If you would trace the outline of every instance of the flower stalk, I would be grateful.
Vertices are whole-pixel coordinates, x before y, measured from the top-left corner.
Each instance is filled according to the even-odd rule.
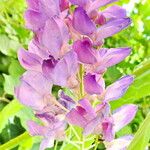
[[[80,64],[79,72],[80,82],[80,98],[81,100],[84,96],[84,85],[83,81],[84,77],[84,65],[82,64]]]

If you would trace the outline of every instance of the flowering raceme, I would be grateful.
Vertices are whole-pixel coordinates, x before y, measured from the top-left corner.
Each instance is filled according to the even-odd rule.
[[[100,8],[118,0],[33,0],[27,0],[28,8],[25,13],[26,27],[34,32],[34,36],[30,43],[29,42],[28,50],[22,49],[18,50],[18,58],[22,66],[27,70],[20,79],[20,85],[17,86],[15,90],[16,96],[22,104],[32,108],[35,114],[41,123],[30,120],[27,123],[31,135],[35,136],[35,135],[44,137],[39,148],[42,150],[53,146],[55,140],[66,140],[65,130],[71,125],[80,126],[83,130],[83,136],[91,135],[91,134],[102,138],[104,144],[107,150],[113,150],[111,149],[119,150],[126,149],[132,139],[132,135],[128,135],[117,139],[115,139],[115,133],[133,120],[137,110],[137,106],[132,104],[125,105],[112,112],[111,110],[110,101],[117,100],[124,95],[130,85],[133,81],[133,76],[128,75],[124,76],[109,86],[105,87],[104,75],[108,67],[110,67],[124,60],[131,53],[131,48],[127,47],[113,48],[102,48],[105,42],[105,38],[110,37],[124,29],[131,24],[131,20],[126,15],[126,11],[119,6],[115,5],[109,7],[104,10],[99,11]],[[52,87],[59,86],[61,90],[59,90],[57,98],[53,93]],[[75,97],[71,97],[62,91],[65,87],[72,92]]]

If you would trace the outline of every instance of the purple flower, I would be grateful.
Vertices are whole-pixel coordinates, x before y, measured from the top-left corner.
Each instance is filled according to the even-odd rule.
[[[63,11],[69,8],[69,1],[67,0],[60,0],[60,4],[59,4],[61,12],[62,11]]]
[[[40,28],[44,26],[47,19],[52,17],[56,15],[58,16],[60,12],[59,4],[59,0],[43,0],[45,1],[41,0],[27,0],[28,6],[28,8],[26,12],[25,11],[25,16],[26,24],[27,28],[32,29],[30,30],[36,31],[40,29]]]
[[[33,136],[42,136],[43,138],[43,139],[40,145],[40,150],[45,150],[47,148],[53,147],[54,143],[54,140],[64,140],[65,136],[65,132],[66,124],[63,120],[60,120],[60,118],[61,114],[57,114],[57,117],[56,115],[54,116],[50,114],[46,113],[42,113],[44,114],[36,114],[36,115],[44,124],[45,125],[40,125],[34,121],[31,121],[31,120],[27,122],[27,123],[29,130],[30,134]],[[50,108],[49,109],[50,111]]]
[[[137,106],[132,104],[127,104],[129,105],[125,105],[114,111],[116,112],[113,113],[114,125],[115,123],[114,128],[115,132],[117,132],[122,128],[131,122],[134,118],[136,114],[138,106],[137,108]]]
[[[123,96],[123,95],[126,91],[130,85],[133,81],[133,76],[128,76],[128,75],[121,78],[117,81],[106,88],[106,91],[105,88],[105,84],[103,78],[102,79],[99,75],[99,78],[97,74],[93,75],[89,73],[86,75],[85,75],[84,79],[84,83],[85,91],[89,94],[97,94],[102,95],[104,100],[108,102],[109,101],[115,100],[118,99]]]
[[[92,21],[88,16],[86,13],[86,12],[82,7],[78,7],[78,9],[77,7],[73,15],[73,21],[72,19],[73,23],[73,26],[75,29],[76,30],[81,34],[86,35],[90,35],[94,32],[96,31],[96,27],[94,23]]]
[[[61,49],[62,49],[64,45],[68,43],[69,37],[68,29],[66,25],[60,18],[55,16],[56,17],[53,17],[46,21],[46,23],[43,29],[39,34],[38,37],[40,44],[40,45],[44,45],[42,46],[47,49],[51,55],[52,55],[56,58],[58,58],[62,52],[61,53]]]
[[[15,92],[17,97],[20,101],[23,104],[27,106],[31,107],[35,110],[42,110],[47,104],[49,100],[49,96],[51,93],[52,83],[48,80],[47,79],[42,73],[34,71],[28,71],[22,76],[20,85],[17,88],[16,86]]]
[[[89,94],[99,94],[99,95],[103,93],[105,88],[105,84],[104,80],[101,76],[94,74],[92,74],[88,73],[88,74],[84,76],[84,83],[85,91]]]
[[[111,141],[114,139],[115,133],[116,132],[118,131],[126,125],[131,122],[135,115],[137,110],[137,106],[132,104],[133,105],[126,105],[122,107],[115,111],[116,112],[112,115],[110,115],[110,108],[108,104],[109,103],[103,103],[98,105],[95,109],[93,108],[92,107],[88,100],[84,99],[79,101],[79,105],[72,109],[66,116],[69,123],[75,125],[79,126],[84,129],[83,132],[84,135],[95,134],[102,134],[105,141]],[[123,113],[123,117],[122,115]],[[117,119],[118,117],[118,121]]]
[[[114,121],[112,117],[108,117],[110,118],[105,118],[102,122],[102,126],[101,124],[102,128],[103,139],[105,139],[105,141],[112,141],[114,138],[115,133],[113,129],[114,123]]]
[[[76,104],[74,100],[63,92],[64,91],[60,91],[59,94],[59,103],[63,105],[66,109],[70,110],[74,107],[75,107]]]
[[[105,146],[107,149],[108,150],[123,150],[127,149],[128,145],[129,145],[133,138],[133,136],[131,135],[128,135],[121,137],[117,139],[115,139],[110,142],[104,142]]]
[[[78,59],[81,63],[88,64],[89,64],[87,68],[89,68],[89,71],[97,73],[104,73],[108,67],[110,67],[120,62],[126,58],[130,53],[131,52],[131,48],[126,47],[122,48],[112,48],[108,49],[106,48],[102,48],[98,50],[94,49],[91,42],[88,38],[84,38],[83,40],[79,40],[74,43],[73,46],[73,50],[77,53]]]
[[[83,99],[79,101],[79,105],[77,105],[75,109],[74,107],[66,116],[67,119],[69,123],[80,127],[84,129],[83,132],[84,135],[95,134],[100,134],[102,133],[102,121],[104,121],[104,117],[105,118],[109,113],[110,109],[109,110],[109,105],[105,104],[102,104],[95,109],[91,106],[90,102],[86,99]],[[104,129],[106,129],[106,124],[103,122],[104,123],[103,125],[105,126]]]
[[[106,90],[104,98],[105,101],[109,101],[116,100],[122,97],[127,90],[128,88],[132,83],[134,79],[133,76],[126,75],[128,76],[125,76],[121,78],[114,83],[107,87]]]
[[[83,35],[87,35],[93,40],[94,44],[95,45],[99,46],[102,42],[102,40],[115,34],[119,32],[125,28],[129,25],[130,25],[131,21],[129,18],[125,17],[126,16],[124,10],[121,9],[117,7],[113,7],[109,10],[112,11],[114,8],[114,16],[109,17],[111,16],[106,15],[108,10],[107,9],[105,14],[105,11],[99,15],[100,14],[94,13],[93,15],[93,13],[88,16],[87,12],[81,7],[77,7],[73,15],[72,23],[75,30],[79,32],[79,33]],[[96,24],[92,21],[96,21],[98,24],[102,24],[103,25],[98,28],[96,28]],[[121,15],[119,16],[115,15],[119,12],[121,12]],[[107,18],[109,18],[109,21],[106,21]],[[94,19],[94,20],[92,19],[93,17]],[[93,16],[94,15],[96,16]]]
[[[90,1],[88,0],[69,0],[73,5],[77,5],[81,7],[85,7],[85,5]]]
[[[94,1],[90,4],[92,5],[89,5],[89,7],[87,11],[89,12],[87,13],[91,13],[91,12],[99,9],[99,8],[114,2],[119,0],[92,0]]]
[[[84,99],[79,101],[79,106],[78,106],[75,108],[71,109],[71,110],[66,116],[67,119],[69,123],[75,125],[79,126],[83,128],[85,128],[85,127],[89,121],[95,118],[96,116],[96,114],[94,110],[88,100]]]
[[[126,18],[127,17],[126,14],[126,10],[119,6],[115,5],[110,7],[109,7],[103,11],[101,12],[100,13],[104,15],[104,17],[111,19],[118,18]]]
[[[54,146],[54,140],[63,140],[65,137],[65,130],[67,126],[67,123],[81,127],[85,136],[92,134],[97,135],[102,135],[106,148],[110,150],[114,149],[119,150],[125,149],[131,141],[131,136],[115,139],[115,135],[119,130],[132,121],[136,114],[137,106],[131,104],[125,105],[119,108],[112,113],[109,102],[121,98],[127,90],[130,85],[133,81],[133,77],[128,75],[121,78],[109,86],[105,87],[105,82],[103,76],[107,68],[117,64],[126,58],[130,54],[131,49],[127,47],[121,48],[102,48],[105,38],[110,37],[124,29],[132,22],[126,15],[126,11],[121,7],[114,5],[99,12],[99,8],[114,2],[118,0],[27,0],[28,8],[25,14],[26,26],[34,32],[34,37],[29,44],[28,51],[21,49],[18,52],[18,58],[22,66],[27,70],[20,79],[20,83],[15,90],[16,96],[20,101],[23,104],[33,109],[35,113],[35,117],[39,120],[39,123],[31,120],[27,122],[30,134],[34,136],[42,136],[43,138],[39,149],[42,150]],[[94,99],[91,102],[83,97],[77,102],[60,90],[57,99],[51,94],[53,85],[64,87],[71,89],[74,94],[79,93],[78,95],[74,95],[77,97],[84,95],[79,92],[79,86],[85,93],[86,97],[93,97],[96,95],[100,102],[96,105],[92,103]],[[76,5],[74,10],[70,9],[70,5]],[[82,68],[79,69],[79,63]]]
[[[34,53],[29,52],[23,49],[20,49],[18,52],[18,58],[20,62],[20,63],[25,69],[29,70],[33,70],[41,72],[41,66],[43,61],[41,57],[40,57]]]
[[[90,39],[86,38],[83,38],[83,40],[79,40],[75,42],[74,42],[73,46],[73,50],[77,53],[78,57],[78,60],[83,63],[88,64],[93,64],[97,62],[97,59],[98,51],[94,50],[92,47],[92,41],[91,43]]]
[[[111,20],[105,24],[103,25],[99,28],[97,30],[96,34],[93,35],[93,37],[95,40],[96,38],[95,43],[100,43],[98,42],[106,38],[110,37],[115,34],[119,32],[124,29],[131,24],[131,19],[129,18],[120,18],[122,19],[118,18],[120,19],[115,19]]]
[[[78,65],[77,62],[77,57],[75,53],[74,52],[70,52],[68,53],[61,59],[57,61],[58,60],[55,60],[52,56],[50,59],[46,60],[43,61],[42,68],[43,72],[48,78],[48,79],[52,80],[53,84],[63,86],[68,86],[70,79],[72,79],[72,78],[75,74],[77,70]]]
[[[42,73],[54,84],[62,86],[69,86],[70,84],[70,80],[73,80],[73,76],[75,79],[75,74],[77,70],[78,65],[77,62],[77,57],[75,52],[71,52],[71,51],[65,55],[62,59],[57,59],[57,60],[52,56],[47,56],[47,59],[46,57],[40,58],[41,55],[29,52],[22,49],[18,52],[18,53],[20,64],[26,69],[34,71],[38,71]],[[61,77],[60,75],[61,72]]]

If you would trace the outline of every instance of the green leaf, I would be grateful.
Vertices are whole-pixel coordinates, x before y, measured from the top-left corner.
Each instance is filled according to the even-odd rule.
[[[150,113],[149,113],[146,118],[143,122],[138,130],[135,135],[134,138],[129,146],[127,150],[144,150],[146,147],[149,141],[150,137]]]
[[[21,126],[20,119],[18,117],[14,117],[14,119],[12,119],[9,121],[8,122],[8,123],[5,127],[0,134],[0,144],[3,144],[16,137],[17,136],[18,136],[24,132],[25,132],[25,129]]]
[[[9,75],[3,74],[5,80],[4,85],[4,91],[9,94],[13,95],[14,93],[15,84],[16,86],[19,81],[17,80],[19,79],[13,78],[13,77]]]
[[[109,68],[108,69],[105,75],[106,79],[106,81],[107,79],[109,83],[115,82],[117,79],[121,77],[121,73],[120,72],[117,68],[118,67],[114,66]]]
[[[9,67],[9,73],[10,75],[3,74],[5,80],[4,84],[4,88],[5,92],[9,94],[14,95],[14,90],[15,86],[19,83],[19,79],[22,74],[23,74],[24,70],[20,65],[18,61],[14,59],[12,59],[12,61]]]
[[[8,122],[8,121],[10,118],[15,116],[23,107],[17,100],[15,100],[11,101],[8,105],[6,105],[0,113],[0,121],[1,119],[0,128],[0,133],[2,130]]]
[[[132,130],[130,126],[128,126],[130,125],[126,126],[123,128],[118,132],[117,132],[116,136],[117,134],[117,137],[121,137],[127,135],[132,134]]]
[[[18,61],[14,59],[13,58],[9,67],[9,71],[8,69],[10,75],[14,77],[19,77],[23,74],[25,70],[23,69]]]
[[[14,56],[12,57],[16,56],[16,51],[22,46],[20,46],[19,42],[18,42],[14,40],[9,39],[6,35],[0,35],[0,51],[4,54],[8,56]]]
[[[27,150],[31,149],[34,143],[33,144],[33,139],[34,138],[30,137],[25,140],[20,144],[19,143],[19,147],[18,150]]]

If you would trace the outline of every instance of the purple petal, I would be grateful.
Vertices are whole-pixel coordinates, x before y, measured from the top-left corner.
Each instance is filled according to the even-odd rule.
[[[29,85],[25,82],[23,81],[17,88],[16,86],[15,93],[15,94],[18,100],[23,104],[29,107],[31,107],[35,110],[42,110],[45,106],[45,105],[42,100],[43,98],[40,94],[36,93],[35,89],[34,89]]]
[[[52,18],[47,21],[46,20],[46,25],[45,25],[43,33],[41,38],[40,39],[42,40],[40,40],[43,45],[48,49],[51,51],[49,51],[54,57],[58,57],[62,46],[63,46],[63,44],[68,42],[69,37],[68,30],[66,26],[62,21],[62,20],[56,17],[54,18]]]
[[[48,51],[44,50],[46,49],[40,48],[40,47],[37,39],[35,38],[33,39],[32,39],[28,46],[28,51],[31,53],[33,53],[39,56],[43,59],[48,59],[49,58],[49,54]]]
[[[110,7],[109,7],[103,11],[102,12],[102,13],[105,17],[110,19],[111,18],[126,18],[127,17],[126,14],[126,10],[123,8],[119,6],[115,5]]]
[[[50,138],[44,138],[41,143],[40,146],[39,150],[46,150],[44,149],[50,148],[54,146],[54,140],[55,140],[53,136],[48,137]]]
[[[59,61],[56,66],[54,70],[52,75],[51,76],[54,82],[54,84],[62,86],[67,86],[67,82],[70,77],[76,73],[77,69],[77,58],[76,53],[75,53],[71,51],[65,55],[64,58]]]
[[[108,5],[106,4],[112,3],[116,1],[119,1],[117,0],[94,0],[92,4],[91,4],[89,9],[88,12],[92,12],[94,10],[98,9],[103,6]]]
[[[107,23],[103,25],[98,29],[96,37],[97,37],[97,42],[102,40],[103,39],[104,39],[113,35],[119,32],[125,28],[129,25],[131,24],[131,22],[130,18],[124,18],[122,19],[116,19],[112,20]]]
[[[66,108],[69,110],[71,110],[74,106],[75,108],[75,101],[70,97],[66,95],[65,94],[62,90],[59,97],[61,98],[59,98],[59,102]]]
[[[92,106],[89,101],[90,100],[84,99],[83,99],[79,101],[79,104],[85,109],[87,114],[89,114],[88,120],[89,119],[96,117],[96,114]],[[87,117],[87,116],[86,115],[86,117]]]
[[[102,102],[102,103],[97,105],[95,109],[95,111],[99,113],[102,117],[103,118],[107,118],[110,114],[111,111],[109,103]]]
[[[101,85],[97,82],[96,77],[96,75],[88,74],[86,76],[85,74],[84,81],[84,87],[86,92],[90,94],[101,94],[103,91],[103,87],[102,83]],[[104,79],[100,78],[101,81],[104,81],[102,80]]]
[[[96,58],[97,53],[98,55],[97,51],[92,49],[92,45],[91,41],[87,38],[84,38],[81,42],[81,40],[76,41],[73,45],[73,50],[77,53],[79,61],[83,62],[81,63],[91,64],[96,63],[97,59]]]
[[[48,79],[41,73],[34,71],[29,71],[25,73],[21,79],[23,81],[24,81],[34,88],[38,93],[42,95],[47,94],[49,94],[51,90],[52,86],[51,82],[50,80],[46,80]]]
[[[88,0],[69,0],[73,5],[77,5],[82,7],[86,6],[86,5],[88,2]]]
[[[51,75],[54,70],[55,67],[58,62],[59,61],[55,60],[53,56],[49,56],[49,59],[45,60],[43,60],[42,69],[43,72],[46,77],[51,78]]]
[[[64,56],[64,60],[66,61],[68,72],[70,75],[74,75],[76,72],[78,68],[77,55],[75,52],[71,51],[69,52]]]
[[[52,79],[53,83],[57,85],[64,86],[66,86],[67,82],[67,80],[69,77],[67,66],[67,65],[64,59],[63,59],[61,60],[60,60],[54,68],[50,68],[51,65],[52,67],[51,63],[49,66],[48,62],[45,62],[43,65],[44,68],[43,69],[44,73],[43,71],[44,74],[48,73],[47,74],[49,73],[49,79]]]
[[[111,142],[107,143],[105,143],[106,149],[109,150],[126,150],[128,146],[133,138],[133,136],[127,135],[129,136],[124,136],[120,138],[112,140]]]
[[[40,11],[44,13],[44,15],[46,15],[50,18],[55,16],[59,16],[60,10],[59,4],[59,0],[40,0],[40,6],[39,4],[40,10]]]
[[[67,0],[60,0],[60,5],[59,3],[60,7],[60,10],[63,11],[69,8],[69,1]]]
[[[31,107],[35,110],[41,110],[47,105],[47,101],[46,96],[48,96],[50,93],[52,87],[51,82],[46,79],[41,73],[37,72],[26,72],[23,76],[21,80],[21,84],[15,89],[15,93],[20,102],[25,105]]]
[[[44,61],[42,67],[43,73],[47,76],[52,80],[54,84],[61,86],[67,86],[68,79],[73,75],[76,73],[78,64],[77,63],[77,57],[75,52],[70,51],[70,52],[67,53],[61,60],[57,61],[53,58],[54,59],[49,59]]]
[[[82,127],[84,127],[86,125],[87,121],[80,112],[73,108],[66,116],[67,121],[71,124],[76,125]]]
[[[112,141],[114,137],[113,125],[113,121],[112,118],[108,118],[104,120],[103,120],[102,124],[103,136],[104,140],[105,138],[105,141]]]
[[[127,90],[130,85],[133,81],[134,77],[133,79],[133,76],[132,76],[126,75],[128,76],[125,76],[121,78],[117,81],[106,88],[105,99],[105,101],[109,101],[116,100],[123,96],[124,94]]]
[[[100,64],[101,64],[97,70],[99,70],[99,71],[105,67],[108,68],[106,67],[110,67],[116,64],[117,64],[125,59],[131,52],[131,48],[126,47],[124,48],[116,48],[104,49],[100,49],[99,54],[100,60]]]
[[[27,28],[32,30],[35,31],[36,31],[40,28],[44,26],[46,19],[46,18],[42,13],[31,10],[27,10],[25,13],[24,17],[25,17],[26,22],[26,26]]]
[[[86,12],[83,8],[79,7],[77,8],[76,9],[73,16],[73,26],[75,29],[76,30],[82,34],[85,35],[89,35],[93,33],[96,29],[95,25],[94,24],[91,20],[86,13]]]
[[[83,135],[87,136],[88,135],[94,132],[94,131],[100,124],[102,120],[102,116],[101,115],[97,115],[96,117],[86,123],[86,126],[84,128]],[[96,133],[94,134],[98,134],[100,133]]]
[[[100,14],[96,20],[96,23],[99,25],[104,25],[106,22],[107,21],[105,16],[102,14]]]
[[[43,126],[39,125],[34,121],[31,120],[27,122],[27,124],[29,131],[32,136],[36,136],[34,135],[39,136],[45,136],[46,132],[47,132],[47,128]]]
[[[20,49],[18,52],[18,58],[20,63],[25,69],[30,70],[41,71],[41,69],[42,59],[37,55],[33,53],[31,53],[23,49]]]
[[[39,10],[39,0],[26,0],[28,5],[28,8],[34,10]]]
[[[114,123],[115,126],[114,127],[115,132],[117,132],[122,128],[131,122],[134,118],[136,114],[138,107],[136,105],[130,104],[129,105],[125,105],[118,109],[117,109],[113,115]]]

